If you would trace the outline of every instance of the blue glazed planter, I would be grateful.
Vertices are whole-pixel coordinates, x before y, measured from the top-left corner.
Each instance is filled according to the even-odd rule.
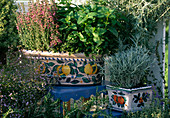
[[[40,60],[42,62],[41,63],[38,68],[39,73],[43,76],[45,76],[52,79],[53,80],[52,84],[63,85],[93,85],[100,84],[102,79],[101,75],[98,74],[100,68],[98,65],[98,64],[102,64],[102,60],[101,56],[96,56],[96,59],[93,59],[91,56],[87,57],[82,53],[74,54],[70,55],[67,53],[57,53],[36,51],[26,50],[22,50],[23,54],[28,58],[35,58]]]

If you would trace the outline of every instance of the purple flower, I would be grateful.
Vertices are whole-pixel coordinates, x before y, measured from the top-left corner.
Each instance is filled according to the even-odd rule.
[[[26,106],[28,106],[29,102],[28,103],[27,101]]]

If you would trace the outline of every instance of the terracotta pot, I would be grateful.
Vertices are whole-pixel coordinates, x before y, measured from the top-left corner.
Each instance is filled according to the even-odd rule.
[[[55,53],[44,51],[36,51],[26,50],[22,50],[23,54],[28,58],[35,58],[40,60],[41,62],[41,63],[38,68],[39,73],[43,74],[41,75],[57,80],[52,84],[63,85],[93,85],[100,84],[102,79],[101,77],[102,76],[98,74],[99,70],[100,67],[97,65],[102,63],[102,57],[100,56],[96,56],[95,55],[96,59],[93,59],[91,55],[88,57],[87,57],[82,53],[73,54],[69,55],[69,53]]]
[[[122,110],[131,111],[135,111],[140,110],[144,107],[146,107],[150,105],[152,100],[152,86],[143,87],[132,89],[118,88],[108,85],[107,84],[107,88],[106,86],[108,92],[109,100],[112,107],[110,108],[118,111],[124,111]]]

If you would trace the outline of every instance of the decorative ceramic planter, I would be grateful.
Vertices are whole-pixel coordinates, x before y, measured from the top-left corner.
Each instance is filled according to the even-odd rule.
[[[152,86],[143,87],[132,89],[116,88],[112,86],[108,85],[107,86],[108,94],[110,103],[112,106],[111,110],[112,109],[120,111],[126,110],[127,111],[135,111],[140,110],[144,107],[146,107],[150,105],[152,98]]]
[[[92,57],[91,56],[87,57],[82,53],[74,54],[69,55],[69,53],[54,53],[45,51],[43,52],[39,51],[23,50],[22,49],[23,54],[28,58],[35,58],[40,60],[41,62],[40,66],[37,68],[39,68],[39,72],[44,76],[45,76],[54,80],[55,78],[55,82],[56,83],[52,82],[53,84],[64,85],[91,85],[100,84],[102,79],[100,75],[99,74],[98,75],[99,67],[97,64],[103,63],[102,62],[101,56],[96,56],[96,59],[92,59]]]

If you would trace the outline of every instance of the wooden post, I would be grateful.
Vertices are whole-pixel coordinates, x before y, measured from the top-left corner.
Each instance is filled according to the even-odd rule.
[[[67,103],[67,108],[69,112],[71,109],[70,104],[71,106],[70,101],[70,99]]]
[[[63,102],[63,116],[67,115],[66,114],[65,109],[65,102]]]
[[[67,102],[63,102],[63,116],[67,115],[66,114],[65,107],[67,103],[67,110],[70,111],[71,109],[70,104],[71,106],[70,101],[70,100]]]

